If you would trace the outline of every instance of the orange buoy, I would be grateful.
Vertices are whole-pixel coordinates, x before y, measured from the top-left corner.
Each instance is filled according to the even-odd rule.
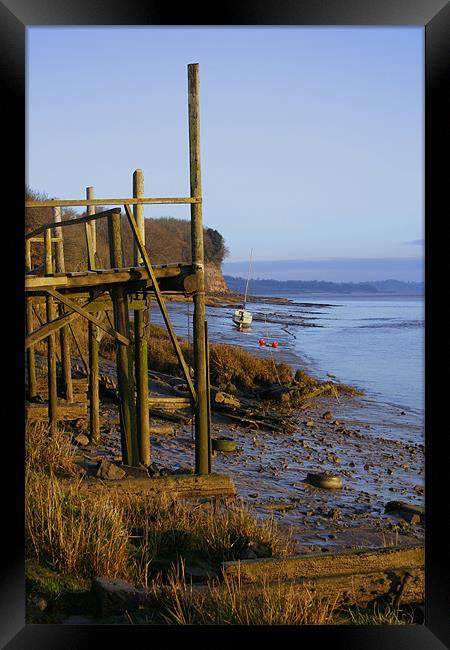
[[[259,344],[260,346],[264,346],[265,344],[265,340],[262,338],[259,339]]]
[[[272,346],[272,347],[276,347],[274,348],[278,347],[278,343],[277,341],[273,341]]]

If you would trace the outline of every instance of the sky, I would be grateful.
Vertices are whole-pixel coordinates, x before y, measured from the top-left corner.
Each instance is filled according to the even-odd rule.
[[[83,199],[87,185],[94,185],[96,199],[132,196],[132,172],[139,167],[145,174],[145,196],[189,196],[189,168],[187,90],[187,63],[200,63],[201,151],[204,225],[221,231],[229,250],[227,273],[234,264],[246,269],[251,249],[256,277],[258,264],[276,261],[290,262],[286,265],[267,265],[269,277],[294,280],[293,273],[311,268],[316,280],[356,281],[390,278],[421,281],[423,272],[424,190],[423,158],[424,138],[424,31],[422,27],[321,27],[209,28],[119,27],[27,27],[27,186],[56,198]],[[189,218],[189,206],[146,206],[144,215]],[[379,276],[373,278],[374,263]]]

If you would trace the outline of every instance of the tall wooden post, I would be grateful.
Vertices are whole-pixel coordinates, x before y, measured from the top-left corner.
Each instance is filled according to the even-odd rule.
[[[204,251],[202,216],[202,207],[201,202],[191,204],[191,226],[192,260],[193,267],[197,280],[197,290],[194,295],[194,355],[195,385],[197,396],[197,402],[195,408],[195,436],[196,474],[208,474],[210,466],[209,436],[208,421],[207,398],[205,326]],[[188,100],[189,122],[190,177],[190,189],[191,197],[201,198],[200,131],[199,98],[199,64],[188,64]]]
[[[145,336],[145,315],[144,310],[134,310],[134,339],[136,386],[137,430],[140,457],[140,461],[146,466],[150,466],[150,429],[148,395],[148,345]],[[136,169],[133,175],[133,198],[144,197],[144,175],[142,169]],[[134,205],[134,215],[140,235],[145,245],[145,228],[144,205]],[[138,248],[135,243],[134,250],[134,262],[136,266],[144,264]]]
[[[36,368],[35,363],[35,353],[34,346],[30,346],[27,350],[27,368],[28,390],[28,398],[30,399],[34,398],[37,394]],[[31,296],[26,298],[26,334],[33,332],[33,300]],[[25,242],[25,267],[26,271],[31,271],[32,267],[31,256],[31,243],[28,238]]]
[[[133,355],[130,346],[117,341],[116,347],[118,387],[120,403],[121,442],[123,463],[134,466],[139,466],[139,451],[136,428],[135,395],[135,383],[133,373]],[[119,285],[111,289],[114,306],[115,329],[120,333],[130,339],[130,326],[127,296],[124,287]],[[118,207],[108,219],[109,227],[110,260],[112,268],[123,267],[122,241],[121,230],[121,211]]]
[[[71,367],[70,338],[70,331],[68,325],[60,329],[60,341],[62,368],[62,374],[63,392],[65,399],[69,402],[73,402],[73,391]],[[55,269],[57,273],[65,273],[65,265],[63,239],[63,229],[59,227],[54,229],[55,235],[60,240],[56,242]],[[55,223],[61,222],[61,207],[55,207],[53,210],[53,218]],[[61,304],[59,307],[59,312],[61,316],[65,314],[65,307]]]
[[[99,363],[98,352],[99,348],[98,337],[98,328],[93,322],[88,322],[89,375],[89,426],[91,439],[94,443],[98,443],[100,439],[99,391]],[[92,271],[95,266],[96,238],[95,220],[85,224],[86,228],[86,235],[88,254],[88,269]],[[91,186],[86,188],[86,199],[94,199],[94,188]],[[95,206],[87,206],[87,215],[95,214]],[[90,295],[91,300],[95,297],[95,292],[91,290]]]
[[[48,335],[47,352],[48,384],[48,412],[50,433],[55,435],[57,428],[57,383],[56,360],[56,346],[55,333]],[[44,235],[44,244],[45,274],[53,273],[52,250],[52,229],[46,228]],[[47,322],[54,320],[56,316],[56,311],[53,297],[47,294],[46,299],[46,312]]]

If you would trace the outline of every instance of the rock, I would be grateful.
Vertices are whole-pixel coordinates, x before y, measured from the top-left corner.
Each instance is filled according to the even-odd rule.
[[[208,580],[217,576],[217,573],[207,564],[199,561],[194,564],[186,563],[185,568],[185,576],[187,580],[193,583],[198,583],[207,582]]]
[[[115,480],[121,479],[126,476],[126,472],[115,464],[104,459],[99,463],[96,475],[97,477],[102,479]]]
[[[149,467],[147,468],[149,476],[152,477],[158,477],[160,476],[160,472],[159,467],[155,464],[157,463],[151,463]]]
[[[140,466],[136,467],[122,464],[121,467],[126,473],[129,476],[139,478],[144,478],[149,476],[148,470],[146,466],[141,463]]]
[[[240,555],[240,559],[257,559],[258,556],[256,555],[255,551],[251,548],[246,548]]]
[[[86,419],[80,418],[75,421],[75,427],[81,431],[87,431],[88,429],[88,424]]]
[[[92,590],[97,600],[102,616],[108,616],[116,614],[120,614],[137,609],[144,599],[145,592],[137,589],[125,580],[117,579],[111,579],[103,577],[94,577],[92,581]]]
[[[364,465],[364,470],[369,471],[370,469],[370,463],[369,465],[368,463]]]
[[[342,519],[342,515],[341,511],[337,508],[333,508],[328,511],[327,516],[335,521],[335,520],[339,520]]]
[[[325,411],[327,412],[323,413],[322,418],[327,421],[331,421],[333,419],[333,415],[332,415],[331,411]]]
[[[48,608],[48,604],[47,600],[42,597],[38,596],[36,596],[31,599],[30,603],[32,607],[39,611],[44,611]]]
[[[309,427],[314,427],[315,425],[315,424],[314,420],[310,420],[306,422],[305,425]]]
[[[85,446],[89,445],[90,441],[88,437],[84,434],[80,433],[74,437],[73,440],[76,445],[84,447]]]
[[[233,396],[221,391],[220,391],[216,393],[214,400],[217,403],[226,405],[239,407],[240,405],[240,401],[234,397]]]

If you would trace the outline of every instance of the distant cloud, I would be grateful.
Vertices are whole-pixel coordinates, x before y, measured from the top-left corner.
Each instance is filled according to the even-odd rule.
[[[424,239],[416,239],[418,240],[413,240],[405,242],[404,243],[406,244],[423,246],[425,243]]]

